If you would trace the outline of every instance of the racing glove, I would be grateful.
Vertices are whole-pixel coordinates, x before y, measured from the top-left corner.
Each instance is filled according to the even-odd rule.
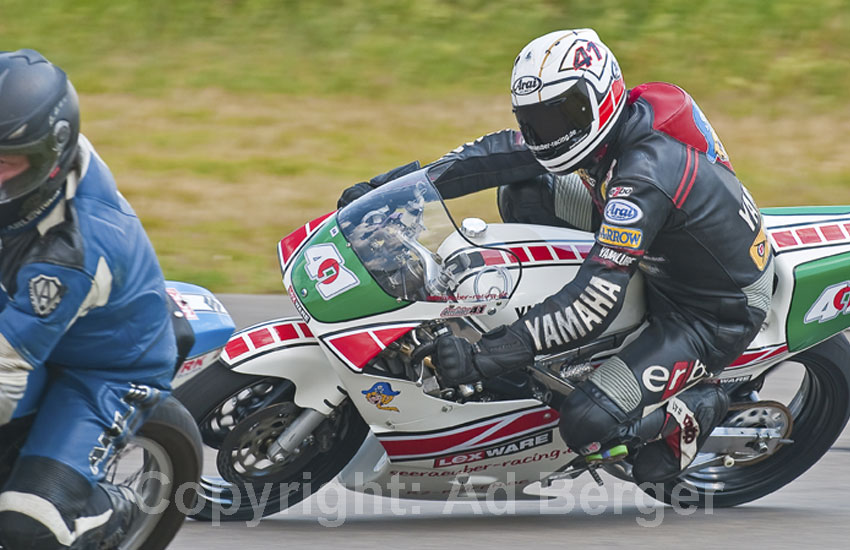
[[[440,337],[436,340],[435,363],[438,377],[445,386],[451,387],[488,378],[492,378],[528,365],[535,359],[533,345],[525,335],[509,326],[502,326],[492,331],[485,333],[475,345],[471,344],[465,339],[449,335]]]
[[[415,171],[419,169],[420,165],[419,161],[414,161],[405,165],[397,167],[387,172],[374,177],[367,182],[360,182],[345,189],[338,200],[336,208],[340,209],[366,194],[370,191],[388,182]]]

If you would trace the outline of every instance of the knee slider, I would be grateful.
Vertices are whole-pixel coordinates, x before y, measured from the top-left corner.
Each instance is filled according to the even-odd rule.
[[[559,426],[562,437],[571,449],[582,454],[592,452],[591,447],[595,447],[594,443],[605,444],[614,437],[620,424],[627,420],[626,414],[618,407],[597,387],[591,382],[586,382],[582,384],[565,399],[560,411],[561,420]]]

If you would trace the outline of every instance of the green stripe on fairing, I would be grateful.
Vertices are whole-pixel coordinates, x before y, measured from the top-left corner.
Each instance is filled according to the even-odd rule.
[[[850,214],[850,206],[810,206],[806,207],[778,207],[762,208],[761,211],[764,215],[833,215]]]
[[[826,339],[850,327],[850,316],[841,312],[833,319],[822,323],[816,321],[805,323],[804,318],[826,289],[830,286],[850,280],[850,253],[838,255],[809,262],[797,266],[794,271],[795,284],[787,324],[787,331],[789,351],[796,351],[808,347]]]
[[[347,243],[335,220],[316,232],[299,254],[291,273],[292,285],[299,299],[310,314],[317,320],[324,323],[341,322],[392,311],[407,305],[411,302],[397,300],[386,293],[371,276]],[[317,282],[310,279],[305,268],[306,260],[303,252],[312,245],[333,242],[344,261],[344,267],[352,271],[360,282],[358,286],[350,289],[328,300],[324,299],[316,289]],[[336,235],[331,235],[331,228],[337,228]],[[308,291],[305,297],[302,292],[303,288]]]

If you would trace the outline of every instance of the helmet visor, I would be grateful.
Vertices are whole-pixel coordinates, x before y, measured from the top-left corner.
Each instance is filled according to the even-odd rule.
[[[18,157],[25,156],[27,167],[22,172],[15,174],[11,164],[4,167],[0,165],[0,204],[8,202],[24,195],[35,189],[47,179],[57,164],[59,154],[50,147],[47,138],[34,143],[14,146],[0,146],[0,163],[4,157],[18,165]]]
[[[589,134],[594,120],[592,108],[586,85],[581,81],[563,93],[549,100],[539,103],[515,107],[515,115],[526,144],[536,157],[545,160],[557,157],[568,151]]]

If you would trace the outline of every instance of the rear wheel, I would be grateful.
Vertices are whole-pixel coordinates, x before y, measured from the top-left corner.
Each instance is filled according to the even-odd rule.
[[[174,397],[170,397],[159,405],[152,415],[116,456],[106,473],[106,481],[117,484],[130,486],[136,491],[142,511],[132,525],[128,535],[118,547],[122,550],[161,550],[167,547],[182,525],[188,511],[195,507],[197,482],[201,472],[201,442],[198,430],[186,409]]]
[[[176,390],[175,394],[184,404],[197,422],[204,444],[216,452],[215,467],[207,466],[202,479],[200,497],[205,505],[194,517],[201,520],[237,521],[256,519],[275,513],[298,503],[335,477],[350,460],[362,444],[369,429],[350,402],[346,401],[314,430],[295,452],[276,461],[268,457],[269,446],[304,410],[294,404],[295,387],[291,381],[281,378],[236,374],[219,361],[204,370],[191,381]],[[264,498],[265,506],[257,506]]]
[[[667,483],[642,487],[652,497],[674,506],[727,507],[749,502],[776,491],[802,474],[819,460],[841,434],[850,416],[850,343],[840,334],[779,364],[766,373],[764,384],[759,393],[760,400],[766,397],[783,405],[783,409],[791,413],[791,432],[787,435],[793,442],[782,446],[765,458],[729,468],[722,466],[712,466],[687,474]],[[744,415],[739,411],[731,411],[723,425],[738,426],[744,417],[757,422],[775,422],[780,413],[780,407],[773,407],[768,411],[758,411]],[[795,389],[790,393],[785,390],[790,384]]]

